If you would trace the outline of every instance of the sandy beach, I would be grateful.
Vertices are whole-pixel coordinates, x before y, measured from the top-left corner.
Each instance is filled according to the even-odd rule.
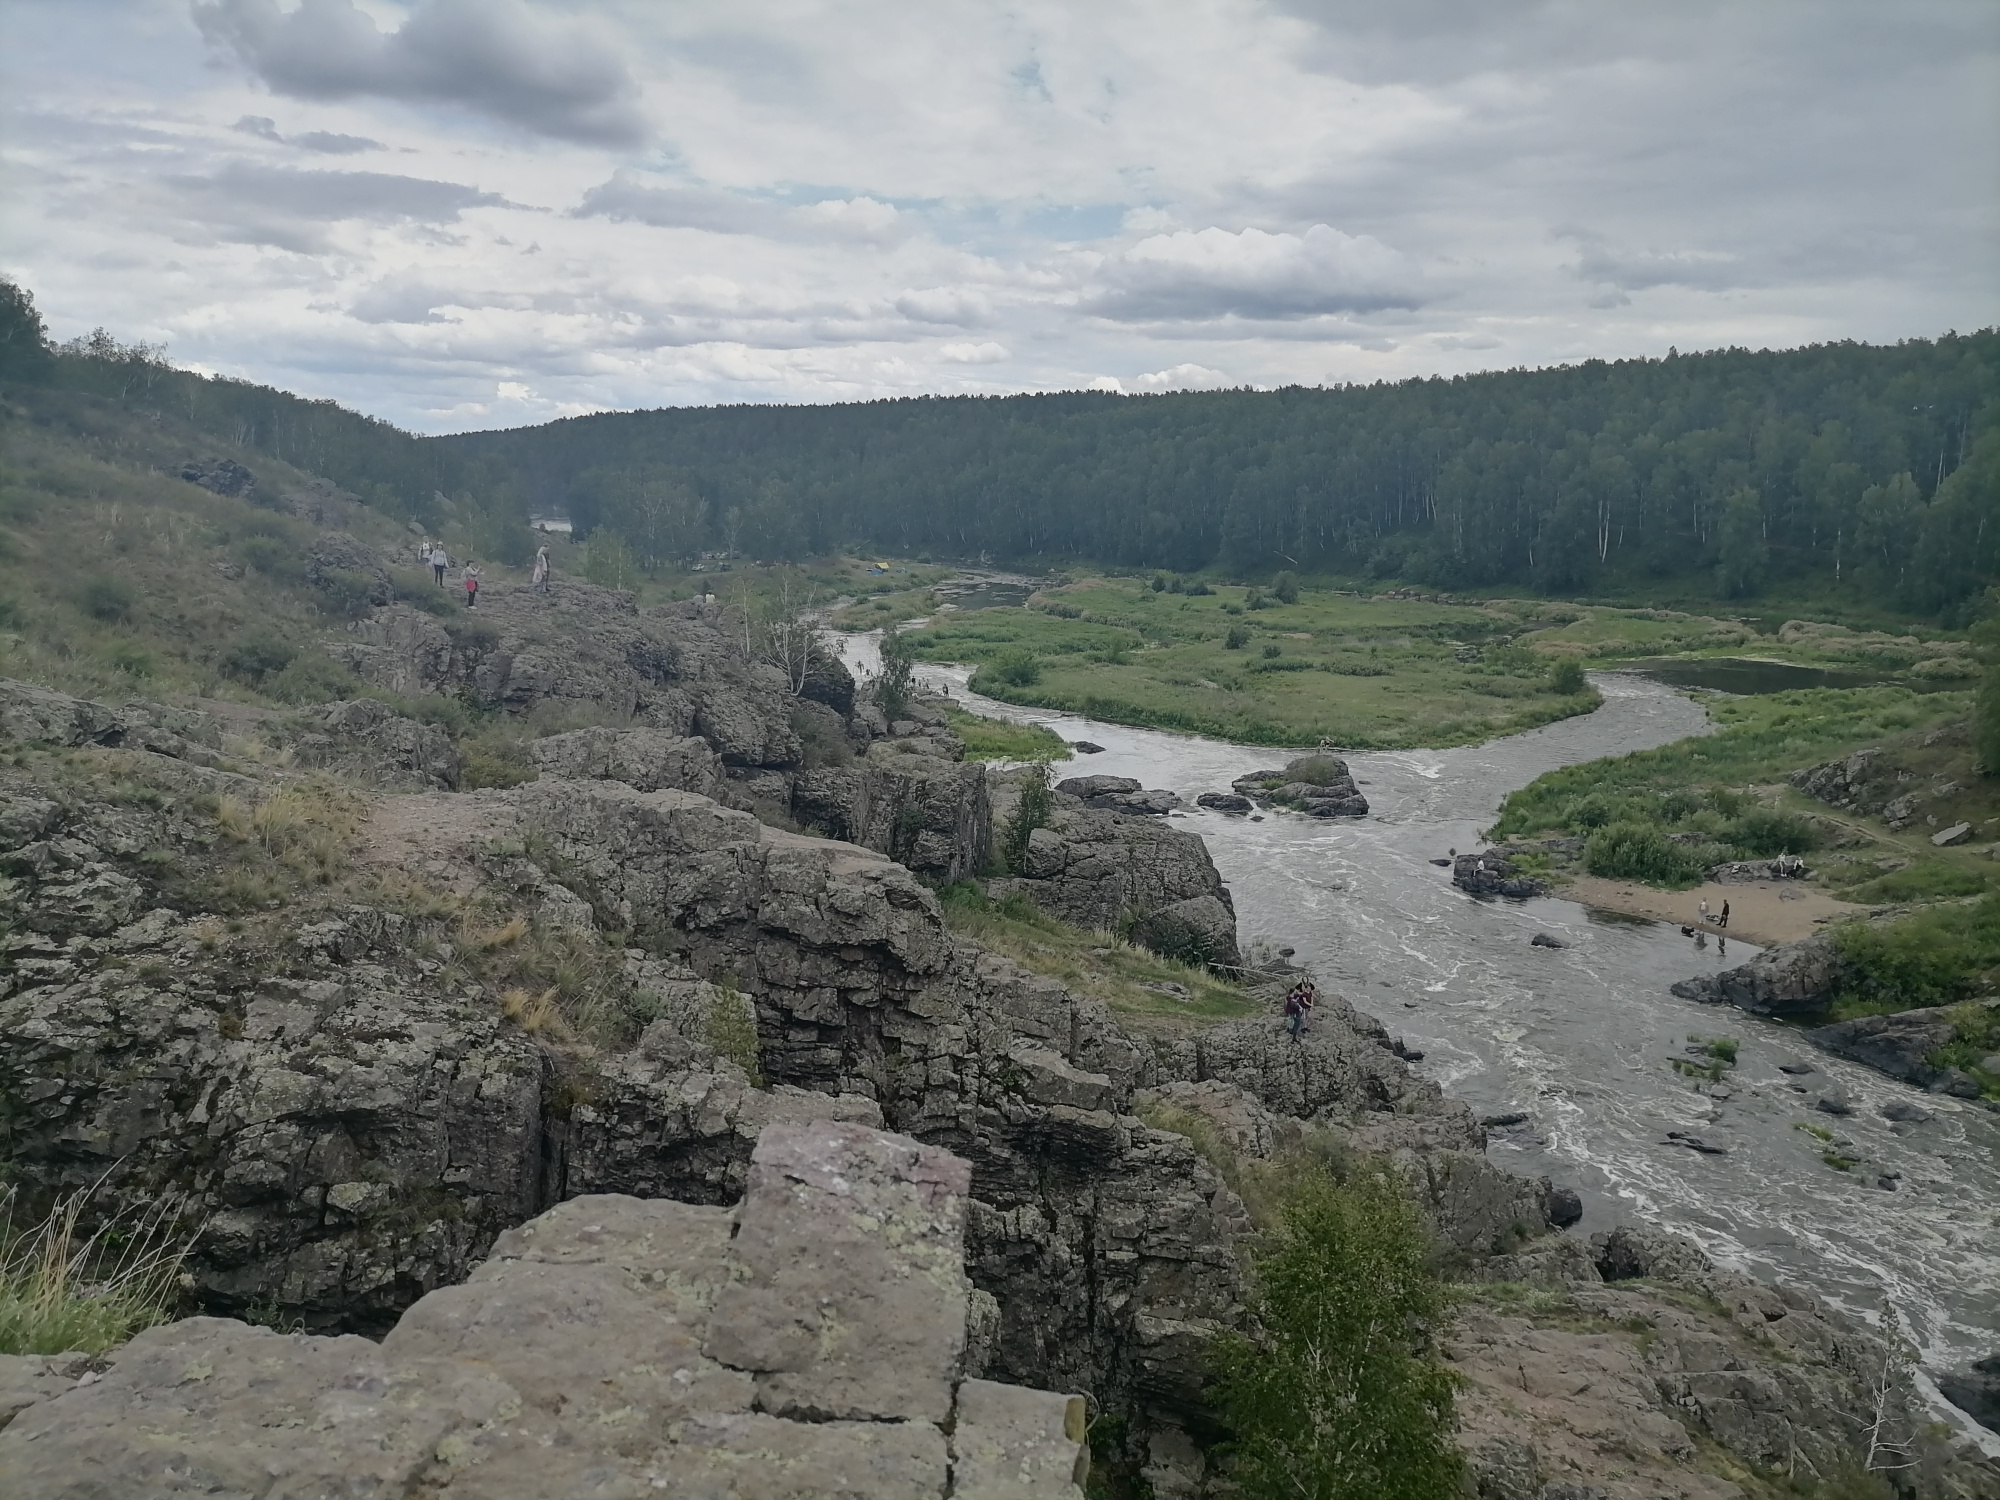
[[[1557,894],[1593,907],[1695,927],[1700,902],[1706,898],[1711,913],[1719,913],[1724,902],[1730,903],[1731,914],[1726,936],[1767,947],[1801,940],[1837,921],[1867,914],[1869,907],[1840,901],[1811,886],[1791,881],[1722,884],[1711,882],[1683,891],[1669,892],[1631,882],[1578,875]]]

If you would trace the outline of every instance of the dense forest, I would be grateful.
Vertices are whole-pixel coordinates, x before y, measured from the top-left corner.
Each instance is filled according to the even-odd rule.
[[[782,559],[848,546],[1019,563],[1069,562],[1251,575],[1277,568],[1411,581],[1448,589],[1523,587],[1561,594],[1602,594],[1677,583],[1690,593],[1748,600],[1768,591],[1820,593],[1961,627],[2000,572],[2000,331],[1880,346],[1840,343],[1779,352],[1738,350],[1326,389],[1244,390],[1133,397],[1096,393],[899,400],[828,406],[735,406],[592,415],[519,430],[422,439],[330,403],[172,369],[158,351],[103,334],[50,349],[27,294],[0,283],[0,379],[35,379],[170,408],[218,435],[330,476],[386,511],[424,519],[441,495],[490,518],[497,538],[533,509],[569,514],[580,534],[617,536],[647,570],[711,549]]]

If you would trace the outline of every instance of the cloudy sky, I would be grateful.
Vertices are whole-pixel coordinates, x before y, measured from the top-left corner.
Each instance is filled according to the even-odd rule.
[[[175,361],[336,399],[423,432],[514,425],[600,408],[1058,389],[1320,384],[1713,347],[1928,335],[2000,322],[2000,5],[1993,0],[1013,0],[599,0],[0,0],[0,271],[32,287],[58,338],[103,324],[123,339],[165,343]]]

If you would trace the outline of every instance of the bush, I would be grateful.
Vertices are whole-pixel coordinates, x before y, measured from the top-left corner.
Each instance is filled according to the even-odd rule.
[[[1225,649],[1234,650],[1239,650],[1246,646],[1250,638],[1251,633],[1248,628],[1238,625],[1230,628],[1225,637],[1224,643]]]
[[[1657,885],[1682,885],[1700,882],[1705,870],[1705,863],[1694,851],[1670,838],[1664,831],[1655,825],[1623,820],[1600,829],[1590,837],[1585,850],[1585,868],[1594,876],[1637,880]]]
[[[1272,583],[1272,594],[1283,603],[1289,605],[1296,604],[1300,596],[1300,585],[1296,574],[1288,570],[1278,573]]]
[[[130,618],[135,604],[135,596],[130,586],[121,579],[100,576],[84,580],[77,592],[78,605],[85,613],[96,619],[109,622],[121,622]]]
[[[1358,1171],[1339,1182],[1323,1169],[1307,1168],[1283,1202],[1271,1248],[1256,1260],[1253,1305],[1263,1329],[1258,1339],[1228,1334],[1216,1342],[1212,1396],[1230,1429],[1231,1480],[1249,1500],[1308,1497],[1319,1500],[1430,1500],[1457,1493],[1461,1459],[1453,1442],[1453,1377],[1424,1342],[1448,1306],[1419,1217],[1395,1181],[1381,1171]]]
[[[1901,1010],[1951,1004],[1976,992],[2000,966],[2000,893],[1992,893],[1974,903],[1935,908],[1889,924],[1850,922],[1837,927],[1834,934],[1848,978],[1841,998],[1846,1004],[1867,1007],[1886,1002]]]
[[[1584,669],[1580,661],[1574,658],[1563,658],[1555,663],[1548,674],[1551,691],[1566,696],[1572,696],[1583,692],[1588,685]]]
[[[87,1191],[60,1200],[46,1218],[19,1229],[12,1219],[17,1200],[11,1188],[0,1208],[0,1354],[20,1356],[73,1352],[100,1353],[124,1342],[143,1329],[168,1320],[179,1297],[179,1275],[187,1244],[171,1234],[170,1209],[165,1202],[110,1217],[91,1234],[82,1230]]]
[[[992,661],[980,669],[980,677],[992,674],[992,679],[1004,685],[1018,687],[1032,686],[1039,682],[1041,674],[1041,662],[1031,653],[1024,650],[1011,650],[995,656]]]
[[[1285,772],[1287,780],[1320,786],[1330,785],[1343,777],[1344,773],[1338,760],[1332,757],[1308,756],[1295,759],[1288,763]]]
[[[1278,658],[1282,653],[1282,648],[1276,644],[1268,644],[1262,648],[1262,657],[1268,660]]]
[[[1023,771],[1021,798],[1014,815],[1008,822],[1003,833],[1001,853],[1005,869],[1012,874],[1022,874],[1032,831],[1049,825],[1054,809],[1048,764],[1036,761]]]
[[[1817,828],[1804,817],[1777,809],[1753,808],[1737,817],[1727,830],[1727,838],[1748,856],[1766,858],[1786,853],[1799,854],[1812,850],[1819,842]]]
[[[357,679],[341,665],[320,653],[304,653],[295,657],[281,670],[267,678],[262,685],[264,691],[283,701],[301,704],[327,702],[350,696],[359,685]]]
[[[250,633],[238,638],[223,655],[220,665],[226,673],[254,684],[260,683],[270,674],[283,671],[298,654],[296,648],[280,637],[267,631]]]
[[[1247,593],[1244,602],[1244,607],[1249,610],[1254,611],[1262,610],[1270,607],[1270,602],[1260,589],[1250,588]]]
[[[301,554],[276,536],[256,535],[247,538],[236,547],[237,555],[246,566],[269,577],[278,578],[301,577],[304,571],[304,560]]]

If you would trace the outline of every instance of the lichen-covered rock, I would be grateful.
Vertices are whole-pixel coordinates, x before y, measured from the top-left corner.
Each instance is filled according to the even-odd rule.
[[[857,844],[888,856],[939,885],[950,884],[974,877],[983,869],[990,854],[992,822],[985,765],[923,753],[905,753],[905,748],[930,741],[878,741],[856,765],[807,771],[795,778],[791,796],[791,813],[799,823],[827,837]]]
[[[1698,976],[1672,985],[1674,995],[1708,1004],[1729,1004],[1755,1014],[1783,1017],[1810,1016],[1824,1012],[1839,986],[1843,974],[1839,950],[1831,936],[1820,934],[1802,941],[1765,950],[1747,963],[1711,976]]]
[[[641,791],[681,790],[716,799],[723,788],[722,760],[706,740],[661,729],[593,727],[547,737],[530,743],[529,752],[541,777],[564,780],[615,780]]]
[[[388,705],[369,698],[334,703],[319,712],[316,725],[292,742],[299,765],[330,769],[364,783],[389,789],[455,789],[460,781],[460,757],[450,737],[442,728],[398,715]]]
[[[945,1492],[1012,1500],[1079,1500],[1087,1466],[1082,1398],[961,1378],[969,1297],[962,1268],[968,1163],[910,1140],[855,1126],[770,1129],[757,1147],[750,1190],[735,1211],[611,1195],[577,1198],[502,1237],[468,1281],[419,1300],[382,1342],[285,1334],[206,1317],[152,1329],[109,1355],[101,1376],[42,1370],[0,1438],[0,1491],[17,1500],[272,1494],[436,1497],[440,1500],[539,1500],[559,1493],[633,1497],[653,1493],[941,1500]]]

